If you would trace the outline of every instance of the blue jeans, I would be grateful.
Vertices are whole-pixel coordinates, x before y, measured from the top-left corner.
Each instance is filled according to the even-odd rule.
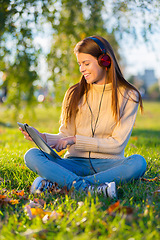
[[[91,159],[93,166],[97,173],[94,172],[89,162],[89,158],[80,158],[76,157],[57,159],[47,154],[36,148],[31,148],[25,155],[25,162],[28,168],[35,172],[40,176],[45,179],[49,180],[52,182],[57,182],[60,187],[67,186],[68,190],[73,186],[73,182],[76,190],[84,189],[90,185],[98,185],[102,183],[116,181],[114,182],[119,183],[127,182],[131,180],[140,178],[144,174],[146,170],[147,165],[145,159],[140,155],[133,155],[129,157],[120,160],[114,159]]]

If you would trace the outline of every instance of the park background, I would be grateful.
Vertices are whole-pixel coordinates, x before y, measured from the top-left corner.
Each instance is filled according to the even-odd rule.
[[[126,1],[96,0],[44,0],[46,1],[37,0],[27,1],[23,0],[13,1],[9,0],[5,1],[1,0],[1,7],[0,38],[1,42],[0,49],[0,101],[6,105],[14,109],[17,116],[19,110],[30,105],[34,106],[37,102],[50,101],[53,103],[61,105],[64,93],[68,87],[79,81],[80,77],[79,68],[73,52],[75,44],[85,37],[96,34],[105,37],[112,45],[120,64],[123,73],[126,79],[137,86],[145,99],[160,100],[160,71],[159,67],[160,61],[159,53],[160,49],[159,43],[160,33],[159,18],[160,10],[159,1],[146,1],[132,0]]]
[[[159,239],[159,212],[160,206],[159,199],[160,133],[160,112],[159,108],[160,94],[160,59],[159,54],[160,24],[160,0],[138,0],[115,1],[107,0],[26,0],[0,0],[0,116],[0,239],[8,239],[107,239]],[[144,103],[144,111],[142,115],[138,112],[136,121],[131,138],[126,148],[125,155],[128,156],[136,153],[144,156],[148,166],[144,178],[133,184],[128,183],[122,186],[118,185],[119,201],[110,200],[95,196],[85,196],[67,192],[63,189],[61,195],[55,192],[51,195],[34,196],[29,194],[29,187],[37,175],[26,168],[23,159],[25,152],[34,145],[23,138],[17,128],[17,121],[26,122],[37,127],[39,131],[58,133],[59,119],[62,101],[65,92],[68,87],[79,81],[80,77],[79,68],[73,50],[76,43],[82,39],[93,34],[100,35],[107,39],[113,47],[125,78],[136,86],[141,92]]]

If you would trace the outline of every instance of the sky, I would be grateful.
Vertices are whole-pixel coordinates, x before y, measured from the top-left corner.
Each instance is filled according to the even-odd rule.
[[[125,71],[124,69],[123,73],[126,78],[132,75],[139,75],[137,74],[143,75],[144,71],[147,70],[154,70],[155,72],[155,77],[160,80],[160,43],[159,45],[160,34],[153,34],[149,43],[144,42],[144,40],[140,38],[135,42],[132,37],[129,37],[129,36],[125,38],[120,41],[120,49],[119,51],[122,58],[122,61],[125,66]],[[35,43],[41,45],[43,49],[44,53],[48,53],[50,49],[52,40],[52,37],[50,36],[46,34],[43,34],[43,36],[39,36],[35,37]],[[48,77],[50,76],[48,71],[47,73],[47,65],[45,62],[44,58],[41,58],[40,61],[39,68],[39,72],[43,82],[45,82]]]
[[[131,38],[125,39],[121,41],[121,44],[120,53],[126,65],[126,70],[125,72],[127,76],[129,75],[133,75],[142,74],[142,76],[145,70],[145,69],[150,70],[154,70],[156,78],[160,78],[160,42],[159,44],[160,38],[160,34],[156,33],[152,35],[149,43],[144,42],[144,40],[140,39],[136,42]]]
[[[122,12],[118,11],[113,14],[113,5],[116,5],[116,1],[111,0],[107,0],[106,3],[107,14],[103,16],[110,21],[108,21],[107,29],[112,29],[120,25],[119,29],[122,35],[122,39],[116,38],[119,44],[120,48],[119,52],[122,59],[126,66],[125,70],[124,75],[143,75],[145,70],[155,70],[155,76],[160,79],[160,33],[159,19],[160,13],[159,5],[157,0],[152,0],[152,4],[151,2],[137,0],[135,1],[121,1],[122,5]],[[137,40],[135,40],[132,34],[127,34],[126,31],[128,30],[136,33]],[[143,33],[150,40],[146,43],[142,35]],[[128,11],[123,11],[123,5],[127,4]],[[145,30],[143,29],[148,29],[149,26],[150,31]]]

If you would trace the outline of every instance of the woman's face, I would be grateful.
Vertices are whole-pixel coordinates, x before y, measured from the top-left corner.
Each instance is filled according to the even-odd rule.
[[[78,65],[79,63],[80,71],[83,75],[85,78],[87,83],[90,84],[96,83],[97,84],[105,84],[105,80],[107,76],[107,72],[105,68],[101,67],[98,63],[97,59],[91,55],[89,54],[82,53],[78,53],[76,54]]]

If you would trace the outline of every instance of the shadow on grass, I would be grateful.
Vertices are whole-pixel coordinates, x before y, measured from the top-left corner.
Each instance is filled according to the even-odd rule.
[[[8,123],[0,122],[0,126],[8,128],[13,128],[14,126],[10,123]]]
[[[136,142],[138,147],[140,145],[144,145],[146,147],[151,147],[155,148],[155,146],[158,150],[160,147],[160,130],[156,130],[140,129],[134,129],[132,133],[132,135],[131,139],[134,139],[134,137],[137,137]]]
[[[151,137],[155,138],[159,137],[160,139],[160,130],[155,130],[141,129],[133,129],[132,136],[141,136],[147,138],[153,138]]]

